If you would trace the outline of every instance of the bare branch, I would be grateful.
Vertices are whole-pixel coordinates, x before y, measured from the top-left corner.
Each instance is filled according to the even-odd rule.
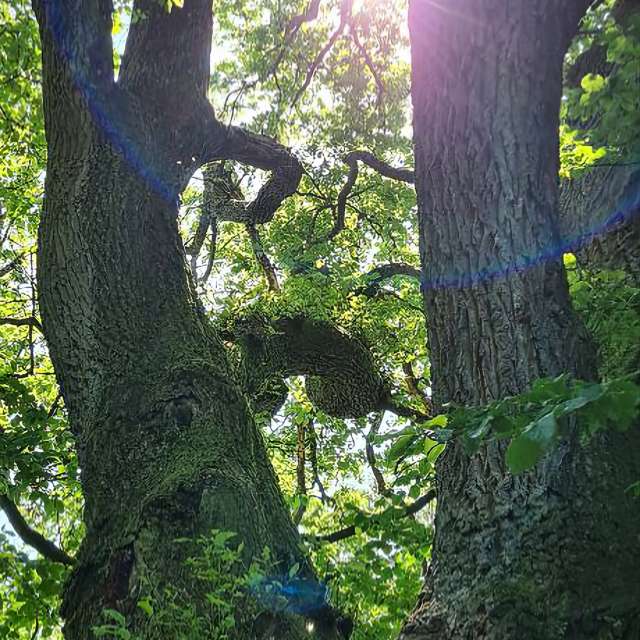
[[[368,281],[366,285],[359,288],[354,291],[354,295],[364,295],[368,297],[374,297],[379,293],[382,283],[386,280],[395,276],[401,276],[406,277],[420,281],[421,277],[421,273],[420,269],[406,263],[390,263],[377,265],[364,275]]]
[[[336,211],[336,217],[334,224],[327,237],[328,241],[334,238],[344,229],[346,210],[346,206],[347,200],[356,182],[358,175],[358,162],[360,161],[372,168],[383,176],[408,183],[414,183],[414,171],[402,168],[395,168],[384,162],[376,158],[372,153],[365,151],[353,151],[346,155],[343,160],[349,167],[349,171],[347,179],[338,196]]]
[[[384,85],[375,65],[366,48],[362,44],[360,40],[356,29],[352,27],[351,31],[354,42],[364,59],[366,64],[370,71],[375,81],[377,92],[377,99],[376,101],[378,109],[382,109],[384,93]]]
[[[297,493],[301,498],[307,495],[306,478],[305,468],[306,464],[305,422],[301,422],[297,427],[297,444],[296,448],[297,460],[296,474],[297,484]],[[306,509],[306,504],[303,500],[293,516],[293,520],[296,525],[300,523]]]
[[[313,486],[317,486],[320,493],[320,497],[323,503],[332,503],[333,499],[326,492],[320,477],[319,472],[317,458],[317,454],[318,438],[313,421],[310,421],[308,426],[309,438],[309,457],[312,470],[314,475]]]
[[[318,68],[322,63],[325,57],[332,48],[337,40],[343,33],[350,19],[353,0],[342,0],[341,7],[341,12],[339,25],[330,37],[328,42],[321,50],[311,64],[307,71],[305,79],[302,85],[295,94],[291,104],[291,108],[295,106],[302,95],[306,90],[310,84]]]
[[[305,22],[309,22],[315,20],[318,16],[321,0],[310,0],[309,4],[304,12],[293,17],[288,24],[286,32],[288,34],[295,34]]]
[[[384,495],[388,492],[383,474],[376,465],[375,452],[373,445],[373,441],[379,430],[384,416],[384,412],[380,412],[374,419],[368,432],[365,441],[365,455],[374,476],[377,488],[379,494]]]
[[[253,251],[255,257],[262,269],[270,291],[275,292],[279,292],[280,288],[275,268],[265,251],[258,231],[254,225],[248,224],[246,225]]]
[[[75,563],[74,559],[65,552],[43,536],[38,532],[31,528],[10,498],[4,494],[0,494],[0,506],[4,511],[9,522],[17,534],[25,544],[33,548],[50,561],[64,564],[70,566]]]
[[[314,539],[320,542],[327,542],[334,543],[346,539],[355,535],[356,529],[356,525],[351,525],[332,533],[316,536]],[[436,498],[436,491],[432,489],[422,496],[418,498],[410,505],[405,508],[403,513],[403,517],[408,517],[413,515],[422,509]],[[380,516],[377,514],[369,516],[370,524],[375,524],[376,520]]]

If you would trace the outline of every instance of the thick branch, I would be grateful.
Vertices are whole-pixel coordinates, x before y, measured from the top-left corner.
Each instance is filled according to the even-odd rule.
[[[242,203],[237,203],[220,218],[254,224],[263,224],[272,220],[276,211],[285,199],[295,193],[302,177],[303,169],[297,158],[285,147],[272,138],[249,132],[241,128],[233,126],[225,129],[221,138],[218,121],[212,120],[208,123],[210,134],[204,149],[203,156],[206,162],[223,159],[232,160],[271,172],[271,176],[259,191],[255,199],[245,207]]]
[[[209,80],[213,17],[211,0],[185,0],[183,7],[174,6],[168,12],[164,3],[157,0],[135,0],[132,14],[137,17],[130,26],[119,76],[119,83],[122,87],[149,98],[184,106],[197,97],[205,98]],[[181,113],[177,111],[171,115],[177,118]]]
[[[348,538],[354,536],[356,532],[356,525],[351,525],[329,534],[321,535],[315,537],[316,541],[334,543]],[[432,489],[416,500],[410,505],[406,507],[403,513],[403,517],[408,517],[413,515],[419,511],[436,498],[436,491]],[[380,516],[376,514],[369,517],[372,525]]]
[[[9,522],[17,534],[25,544],[33,548],[50,561],[64,564],[70,566],[74,564],[74,559],[53,543],[45,538],[41,534],[30,527],[14,503],[9,499],[7,495],[0,495],[0,506],[4,511]]]
[[[243,349],[244,385],[251,396],[268,381],[295,375],[306,375],[306,391],[314,405],[329,415],[336,417],[360,417],[378,409],[389,399],[388,389],[365,345],[357,339],[349,336],[327,322],[312,320],[302,317],[283,318],[273,321],[253,316],[236,327],[235,332]]]
[[[112,86],[114,77],[111,34],[112,28],[112,0],[33,0],[32,4],[39,24],[42,47],[43,75],[43,90],[47,135],[50,153],[64,148],[69,151],[75,148],[82,148],[92,117],[87,107],[101,102]],[[61,128],[74,132],[74,140],[63,140]]]
[[[580,260],[587,266],[625,269],[640,282],[640,167],[636,165],[596,167],[576,179],[563,181],[560,188],[560,211],[559,222],[563,250],[576,251]]]

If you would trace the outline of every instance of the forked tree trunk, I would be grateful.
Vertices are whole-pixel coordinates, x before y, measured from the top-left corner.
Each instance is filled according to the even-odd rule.
[[[198,306],[189,277],[177,224],[179,193],[199,150],[184,123],[195,115],[188,100],[206,91],[211,30],[211,1],[189,0],[169,16],[156,0],[135,3],[146,15],[137,27],[121,73],[122,85],[114,85],[110,41],[112,4],[107,0],[36,0],[43,47],[43,91],[49,156],[39,240],[39,293],[46,336],[76,438],[85,506],[86,536],[64,598],[65,637],[70,640],[93,639],[92,626],[103,622],[103,608],[117,609],[129,617],[131,631],[146,639],[161,637],[135,603],[143,596],[161,597],[166,587],[185,592],[201,613],[206,610],[206,589],[183,564],[196,546],[177,542],[219,529],[237,532],[247,560],[269,546],[276,575],[285,575],[298,562],[301,576],[313,580],[313,574],[302,554],[297,533],[283,501],[261,436],[227,362],[225,349]],[[295,639],[306,635],[304,618],[283,612],[264,615],[234,638],[284,637]],[[313,618],[332,615],[316,600],[302,604]],[[159,37],[165,57],[154,54],[152,37]],[[170,110],[179,94],[183,110]],[[331,619],[324,637],[334,638]]]
[[[560,255],[557,225],[558,127],[563,56],[589,1],[531,0],[451,0],[444,2],[410,1],[416,177],[431,361],[436,403],[480,404],[525,390],[536,378],[568,372],[587,379],[597,375],[589,342],[572,309]],[[640,505],[623,492],[637,478],[640,459],[637,437],[607,434],[583,449],[574,436],[561,444],[531,472],[513,477],[505,467],[503,446],[491,443],[469,459],[457,444],[449,446],[439,461],[435,548],[420,601],[403,630],[402,640],[640,638],[640,554],[637,543]]]

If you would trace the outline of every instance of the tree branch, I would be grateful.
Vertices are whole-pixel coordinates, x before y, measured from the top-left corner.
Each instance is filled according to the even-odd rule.
[[[276,271],[268,256],[264,250],[260,236],[255,226],[247,223],[246,227],[248,232],[254,255],[264,274],[268,287],[269,291],[275,292],[279,292],[280,288]]]
[[[385,495],[387,492],[386,482],[382,473],[377,466],[373,441],[377,434],[382,423],[384,412],[380,412],[374,419],[365,439],[365,455],[374,476],[377,488],[379,494]]]
[[[224,219],[256,224],[263,224],[272,220],[276,211],[285,199],[296,192],[303,173],[302,165],[294,155],[285,147],[272,138],[250,132],[235,126],[225,128],[221,138],[219,129],[221,125],[214,119],[209,122],[209,137],[202,153],[206,162],[218,160],[232,160],[271,172],[271,176],[261,188],[253,201],[246,207],[237,202],[237,207],[224,214]]]
[[[75,562],[73,558],[39,533],[30,527],[14,503],[4,494],[0,494],[0,506],[4,511],[9,522],[17,534],[25,544],[33,548],[50,561],[64,564],[71,567]]]
[[[185,0],[183,7],[173,6],[169,12],[165,3],[157,0],[135,0],[132,11],[133,19],[130,26],[119,75],[118,83],[125,89],[145,97],[145,101],[152,99],[161,103],[185,106],[184,101],[188,103],[198,97],[205,99],[209,81],[213,19],[212,0]],[[178,111],[171,116],[180,117]]]
[[[328,241],[334,238],[344,229],[345,222],[346,208],[347,200],[356,182],[358,175],[358,162],[360,161],[372,168],[382,176],[408,183],[414,183],[414,171],[402,168],[398,169],[376,158],[372,153],[365,151],[353,151],[346,155],[343,160],[349,167],[349,173],[346,181],[338,195],[336,211],[336,217],[334,224],[327,237]]]
[[[258,316],[250,316],[237,324],[234,331],[243,352],[243,383],[250,396],[264,387],[266,381],[296,375],[304,375],[307,393],[312,403],[329,415],[343,418],[363,416],[380,408],[390,397],[388,388],[372,358],[370,351],[361,341],[344,333],[330,323],[302,317],[287,317],[271,320]]]
[[[328,534],[315,536],[314,539],[319,542],[327,542],[334,543],[346,539],[355,535],[356,529],[356,525],[350,525],[344,528]],[[403,517],[408,517],[413,515],[419,511],[436,498],[436,491],[432,489],[409,505],[404,510]],[[377,513],[369,517],[371,524],[375,524],[376,520],[380,517]]]
[[[291,108],[295,106],[302,95],[306,90],[310,84],[318,68],[322,63],[326,55],[332,48],[337,40],[342,34],[350,19],[353,0],[342,0],[340,12],[340,21],[338,26],[330,37],[328,42],[317,55],[309,67],[304,81],[302,85],[295,94],[291,104]]]
[[[417,267],[404,263],[394,263],[390,263],[377,265],[364,275],[364,278],[368,280],[367,284],[358,288],[354,291],[354,295],[363,295],[369,297],[373,297],[377,295],[384,281],[395,276],[403,276],[419,281],[421,280],[421,270]]]
[[[633,165],[594,167],[576,179],[563,181],[560,187],[559,200],[560,204],[559,221],[562,248],[566,251],[576,251],[579,260],[590,267],[624,268],[640,283],[640,166]]]
[[[18,318],[5,317],[0,319],[0,325],[9,325],[19,327],[25,326],[28,327],[34,327],[42,332],[42,327],[40,322],[34,317]]]
[[[3,266],[0,266],[0,277],[6,275],[19,265],[23,257],[23,254],[19,254]]]
[[[74,149],[85,148],[92,118],[90,106],[101,105],[113,85],[114,79],[112,39],[112,0],[31,0],[39,25],[42,45],[43,93],[50,155],[53,150],[68,153]],[[57,129],[67,129],[74,132],[74,140],[62,140],[62,132]]]
[[[354,41],[373,77],[376,85],[377,94],[376,103],[377,108],[381,109],[383,105],[384,89],[384,85],[372,59],[367,50],[362,44],[359,38],[357,31],[352,25],[351,33]]]
[[[426,411],[427,416],[433,416],[433,406],[430,398],[421,391],[418,386],[418,382],[415,376],[411,362],[404,362],[402,366],[405,377],[405,381],[409,393],[419,400],[423,405]]]
[[[297,427],[297,432],[296,437],[297,441],[296,452],[297,461],[296,470],[297,495],[302,497],[307,495],[306,478],[306,474],[305,470],[306,464],[306,450],[305,423],[301,422]],[[293,516],[293,521],[297,526],[300,522],[306,509],[306,504],[303,500]]]

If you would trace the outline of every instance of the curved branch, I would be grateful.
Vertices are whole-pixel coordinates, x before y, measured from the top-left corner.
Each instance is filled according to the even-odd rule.
[[[0,325],[7,325],[19,327],[24,326],[30,327],[34,327],[42,332],[42,328],[41,324],[35,317],[15,318],[5,317],[0,319]]]
[[[384,85],[376,67],[369,53],[360,40],[356,29],[352,27],[351,31],[354,42],[364,59],[366,64],[370,71],[375,81],[377,93],[376,104],[377,108],[380,110],[383,104],[384,89]]]
[[[17,534],[24,543],[37,551],[44,557],[53,562],[60,563],[71,567],[75,562],[73,558],[39,533],[30,527],[14,503],[4,494],[0,494],[0,508],[3,509],[9,522]]]
[[[356,529],[356,525],[350,525],[344,528],[328,534],[315,536],[314,539],[319,542],[327,542],[334,543],[346,539],[355,535]],[[408,517],[413,515],[422,509],[436,498],[436,491],[432,489],[422,496],[418,498],[410,505],[405,508],[403,513],[403,517]],[[369,516],[370,524],[374,524],[380,516],[376,514]]]
[[[388,164],[376,158],[372,153],[360,150],[351,152],[342,159],[349,167],[349,171],[347,179],[340,192],[337,199],[336,216],[333,227],[326,238],[330,240],[336,237],[344,228],[345,223],[346,207],[347,200],[357,180],[359,171],[358,166],[358,162],[362,162],[376,171],[381,175],[385,177],[412,184],[414,183],[414,171],[402,168],[395,168]]]
[[[202,156],[204,163],[219,160],[232,160],[271,172],[270,177],[260,189],[255,199],[248,206],[236,201],[220,218],[253,224],[263,224],[272,220],[276,211],[285,199],[295,193],[302,177],[303,169],[298,159],[285,147],[272,138],[250,132],[235,126],[224,128],[224,132],[220,134],[220,124],[215,119],[211,110],[209,126],[210,134],[203,150]]]
[[[297,90],[290,107],[294,107],[304,92],[310,84],[318,68],[322,63],[327,53],[331,50],[338,38],[342,35],[350,17],[353,0],[342,0],[341,7],[341,13],[339,25],[330,37],[328,42],[321,50],[308,68],[306,76],[302,86]]]
[[[300,317],[286,317],[271,321],[262,317],[252,316],[237,324],[234,332],[243,352],[243,383],[250,396],[261,392],[264,385],[272,385],[271,381],[295,375],[306,375],[306,389],[312,404],[333,417],[350,418],[363,416],[382,407],[390,397],[387,385],[379,372],[367,347],[359,340],[349,336],[327,322]]]

